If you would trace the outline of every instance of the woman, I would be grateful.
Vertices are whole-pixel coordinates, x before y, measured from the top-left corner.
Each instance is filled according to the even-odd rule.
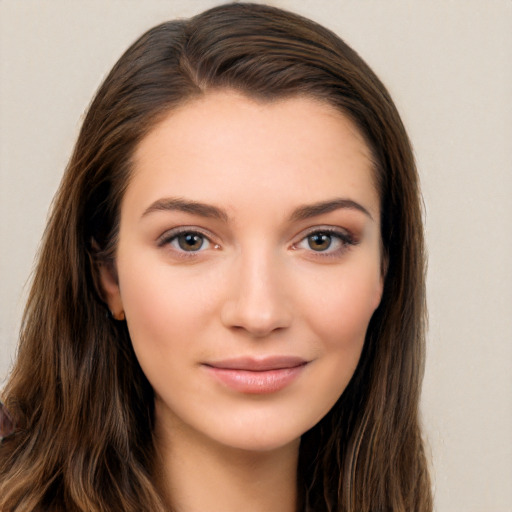
[[[418,421],[418,405],[423,367],[425,305],[422,226],[418,182],[410,145],[396,109],[383,85],[358,55],[331,32],[297,15],[261,5],[233,4],[215,8],[191,19],[161,24],[142,36],[118,61],[93,100],[53,207],[25,314],[16,364],[3,395],[17,429],[0,446],[0,509],[7,511],[194,510],[431,511],[429,480]]]

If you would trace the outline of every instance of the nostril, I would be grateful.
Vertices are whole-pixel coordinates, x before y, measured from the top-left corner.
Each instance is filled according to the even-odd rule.
[[[235,330],[240,332],[244,331],[252,337],[257,338],[261,338],[269,335],[270,333],[280,331],[284,327],[265,324],[265,325],[258,323],[256,324],[246,323],[243,325],[237,325],[233,326]]]
[[[250,304],[239,303],[226,305],[223,314],[222,320],[225,326],[236,331],[243,332],[250,336],[257,338],[265,337],[274,332],[282,331],[290,325],[290,316],[286,308],[282,306],[262,309]]]

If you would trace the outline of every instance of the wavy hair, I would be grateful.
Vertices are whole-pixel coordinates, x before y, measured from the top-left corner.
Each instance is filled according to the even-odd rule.
[[[98,286],[98,265],[113,259],[117,241],[120,203],[132,169],[132,155],[139,142],[171,110],[214,89],[235,90],[263,102],[303,95],[330,103],[355,123],[372,151],[376,181],[381,202],[381,239],[387,267],[382,302],[371,319],[360,362],[350,383],[330,413],[302,437],[299,457],[298,484],[301,510],[320,512],[431,512],[432,506],[430,483],[419,423],[418,407],[424,364],[425,296],[425,269],[421,203],[417,174],[408,136],[386,88],[356,52],[331,31],[298,15],[265,5],[237,3],[216,7],[190,19],[166,22],[148,31],[125,52],[100,87],[91,104],[51,210],[23,320],[17,358],[3,395],[18,428],[0,444],[0,510],[7,512],[35,511],[130,512],[166,510],[152,479],[154,403],[153,392],[135,358],[126,324],[110,317]]]

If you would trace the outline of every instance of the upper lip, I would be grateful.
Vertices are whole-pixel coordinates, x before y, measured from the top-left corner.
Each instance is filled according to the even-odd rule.
[[[239,357],[212,361],[204,364],[214,368],[223,369],[254,371],[266,371],[291,368],[301,366],[307,363],[308,361],[302,358],[294,356],[269,356],[264,358],[244,357]]]

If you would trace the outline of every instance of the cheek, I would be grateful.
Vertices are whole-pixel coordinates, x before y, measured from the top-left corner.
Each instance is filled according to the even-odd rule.
[[[372,270],[367,267],[359,270],[352,265],[349,271],[330,272],[330,277],[323,280],[317,278],[315,287],[300,286],[302,290],[309,293],[301,293],[300,309],[303,315],[302,331],[310,333],[308,339],[313,339],[315,344],[314,353],[315,360],[311,368],[311,377],[303,391],[304,396],[313,393],[310,409],[312,415],[310,428],[323,417],[334,405],[345,390],[357,367],[364,344],[368,324],[375,309],[376,295],[379,296],[380,281],[379,272],[372,274]]]
[[[211,303],[207,287],[203,286],[199,290],[194,279],[185,279],[169,271],[169,266],[154,264],[145,266],[142,271],[129,260],[124,260],[118,267],[119,279],[123,304],[132,343],[140,363],[145,371],[158,364],[158,361],[169,363],[169,349],[176,358],[187,351],[197,338],[202,328],[209,317],[208,313]]]
[[[308,312],[309,325],[317,342],[318,361],[323,377],[323,391],[330,408],[337,400],[348,384],[358,364],[363,347],[369,322],[380,299],[380,273],[369,271],[367,267],[360,270],[352,268],[350,272],[327,281],[317,289],[317,293],[310,295],[310,299],[303,309]]]
[[[381,282],[379,272],[363,268],[359,269],[355,268],[347,272],[342,271],[339,276],[332,276],[315,288],[315,292],[309,294],[308,303],[304,305],[303,310],[309,312],[309,319],[318,335],[318,339],[323,340],[333,348],[345,346],[349,348],[354,344],[362,344],[370,319],[379,303],[381,295]]]

